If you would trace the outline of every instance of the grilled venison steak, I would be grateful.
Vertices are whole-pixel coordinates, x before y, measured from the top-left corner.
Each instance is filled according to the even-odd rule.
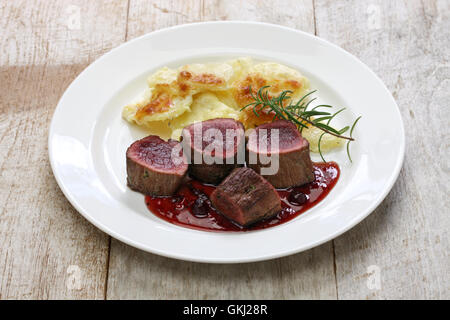
[[[261,169],[270,165],[261,160],[261,156],[278,156],[279,162],[279,170],[274,174],[263,174],[264,178],[268,180],[275,188],[284,188],[306,184],[315,180],[312,162],[310,158],[309,142],[301,136],[300,132],[292,122],[285,120],[279,120],[271,123],[262,124],[255,129],[249,136],[246,148],[248,166],[254,169],[256,172],[261,174]],[[278,148],[275,144],[272,148],[271,141],[271,137],[276,135],[274,129],[278,130],[279,141]]]
[[[127,172],[127,178],[128,186],[132,189],[147,195],[162,196],[172,195],[176,191],[186,174],[188,169],[187,162],[183,155],[180,143],[174,140],[164,141],[159,136],[151,135],[133,143],[127,150],[126,154]],[[179,148],[177,152],[175,147]],[[175,157],[171,156],[173,152]]]
[[[184,128],[182,132],[182,141],[184,153],[190,161],[189,172],[190,176],[207,183],[218,184],[236,167],[241,166],[245,163],[245,142],[244,129],[243,124],[233,119],[223,118],[218,118],[192,124]]]
[[[226,217],[244,227],[248,226],[256,222],[276,215],[281,209],[281,201],[279,195],[271,184],[252,169],[245,167],[235,168],[225,180],[215,189],[210,198],[214,207]]]

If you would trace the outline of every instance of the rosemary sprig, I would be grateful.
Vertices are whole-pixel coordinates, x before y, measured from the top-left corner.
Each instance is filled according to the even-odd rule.
[[[347,140],[347,154],[350,161],[352,161],[349,150],[350,142],[354,141],[352,134],[357,122],[361,117],[357,118],[351,127],[347,126],[339,130],[330,125],[331,120],[346,108],[343,108],[334,113],[318,110],[321,108],[333,108],[329,105],[318,105],[311,109],[307,109],[316,98],[310,99],[310,96],[316,92],[316,90],[310,92],[306,94],[294,103],[288,103],[291,99],[292,91],[288,90],[282,91],[277,97],[270,97],[268,90],[269,86],[264,86],[259,89],[255,95],[250,87],[250,95],[254,101],[243,107],[241,111],[251,106],[255,115],[259,117],[261,112],[267,110],[274,113],[273,120],[280,119],[288,120],[296,124],[301,132],[310,125],[315,127],[323,131],[318,140],[318,148],[321,159],[325,162],[321,149],[321,142],[324,135],[329,134],[339,138]],[[350,133],[348,136],[342,135],[350,129]]]
[[[352,126],[350,130],[350,137],[352,137],[352,134],[357,122],[360,120],[361,116],[359,116],[355,121]],[[348,141],[347,144],[346,148],[347,150],[347,154],[350,160],[351,163],[352,161],[352,159],[351,158],[349,149],[350,141]]]

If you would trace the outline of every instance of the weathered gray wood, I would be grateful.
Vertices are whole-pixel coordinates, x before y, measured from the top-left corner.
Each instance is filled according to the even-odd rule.
[[[317,0],[315,4],[317,32],[319,36],[328,39],[354,54],[371,67],[384,81],[395,97],[401,110],[406,130],[407,142],[405,162],[399,178],[392,191],[376,212],[352,230],[335,240],[338,293],[339,298],[375,299],[410,298],[415,299],[450,298],[449,219],[449,131],[448,126],[450,98],[449,92],[450,78],[450,1],[327,1]],[[380,276],[380,287],[376,281],[376,275]]]
[[[216,299],[229,298],[263,298],[282,299],[305,298],[336,298],[335,277],[333,271],[333,258],[331,242],[304,253],[285,258],[267,262],[235,265],[213,265],[183,262],[165,258],[143,252],[113,240],[111,247],[111,254],[108,287],[108,298],[119,298],[126,299],[143,298],[162,299],[189,298],[193,299],[204,298]],[[129,14],[128,39],[156,29],[182,23],[222,19],[266,21],[291,26],[314,33],[313,10],[312,1],[280,1],[278,7],[267,1],[179,1],[174,2],[160,1],[131,1]]]
[[[112,239],[107,299],[257,299],[329,299],[336,298],[331,247],[330,243],[321,246],[301,254],[265,262],[231,265],[217,265],[185,262],[161,257],[138,250]]]
[[[107,1],[1,1],[0,9],[0,136],[0,299],[29,299],[104,298],[107,271],[108,237],[91,225],[74,210],[57,186],[49,165],[47,148],[48,128],[55,106],[67,86],[94,58],[122,42],[125,36],[125,27],[127,3],[115,3]],[[79,30],[76,21],[66,24],[78,9],[80,14]]]
[[[178,0],[174,1],[156,0],[151,1],[141,0],[130,0],[129,16],[128,23],[128,40],[151,31],[180,24],[205,21],[222,20],[245,20],[266,22],[279,24],[296,28],[307,32],[314,33],[314,16],[312,0],[278,0],[275,5],[273,1],[265,0],[248,0],[244,1],[238,0]]]

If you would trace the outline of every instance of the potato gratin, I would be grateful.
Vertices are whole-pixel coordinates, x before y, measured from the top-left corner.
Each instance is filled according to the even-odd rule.
[[[278,95],[284,90],[292,90],[292,98],[297,99],[305,95],[309,90],[309,81],[297,71],[281,64],[272,62],[257,63],[250,58],[240,58],[220,63],[196,64],[189,64],[176,69],[164,67],[150,76],[147,81],[148,87],[142,95],[135,101],[125,106],[122,113],[123,118],[130,122],[149,129],[159,128],[168,133],[169,137],[179,140],[182,129],[188,125],[197,122],[217,118],[231,118],[241,121],[247,130],[263,123],[272,121],[274,114],[268,114],[256,116],[251,108],[240,110],[252,101],[250,89],[255,93],[262,86],[270,85],[269,94],[274,96]],[[317,142],[322,132],[318,128],[310,127],[302,132],[303,136],[310,141],[311,151],[317,152]],[[321,150],[329,150],[342,144],[342,139],[326,134],[322,139]]]

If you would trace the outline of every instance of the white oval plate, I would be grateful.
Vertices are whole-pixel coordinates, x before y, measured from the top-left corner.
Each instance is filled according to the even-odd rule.
[[[52,120],[49,136],[49,153],[51,165],[58,184],[72,205],[88,220],[103,231],[128,244],[143,250],[168,257],[200,262],[231,263],[265,260],[296,253],[313,247],[332,239],[346,231],[368,216],[385,197],[395,182],[402,164],[404,152],[404,130],[399,110],[393,98],[381,80],[365,65],[346,51],[318,37],[289,28],[262,23],[236,22],[209,22],[178,26],[154,32],[132,40],[107,53],[89,66],[73,81],[60,100]],[[131,143],[147,134],[121,119],[121,108],[144,89],[146,76],[162,66],[177,66],[192,62],[216,61],[239,56],[250,56],[256,59],[277,61],[298,69],[310,79],[312,87],[317,89],[321,102],[347,107],[349,112],[338,121],[349,123],[359,115],[363,115],[353,135],[358,140],[352,144],[353,165],[349,163],[344,149],[326,155],[327,159],[337,161],[341,168],[341,177],[334,189],[322,202],[298,217],[284,224],[269,229],[247,232],[206,232],[180,227],[159,219],[146,209],[143,196],[126,188],[125,150]]]

